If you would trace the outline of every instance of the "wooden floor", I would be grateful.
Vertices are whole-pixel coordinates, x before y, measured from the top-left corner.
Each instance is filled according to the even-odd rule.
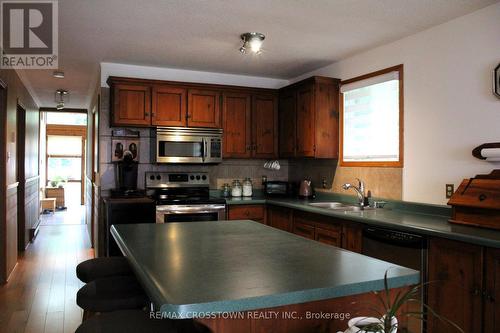
[[[76,304],[75,299],[77,290],[83,285],[76,277],[75,268],[78,263],[89,258],[93,257],[93,251],[90,247],[85,225],[49,225],[40,227],[40,231],[36,239],[19,259],[17,267],[11,276],[8,283],[0,286],[0,333],[27,332],[45,332],[49,333],[68,332],[74,332],[81,321],[82,311]]]

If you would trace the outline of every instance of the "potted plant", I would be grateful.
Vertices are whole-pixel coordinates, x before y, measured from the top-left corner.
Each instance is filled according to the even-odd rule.
[[[349,320],[347,331],[337,333],[394,333],[398,332],[398,321],[396,315],[410,317],[415,317],[423,321],[425,320],[424,314],[433,316],[449,324],[456,329],[456,332],[465,333],[460,327],[450,320],[438,314],[431,308],[420,300],[418,296],[420,294],[421,288],[429,283],[414,286],[403,292],[398,292],[396,296],[392,299],[390,295],[390,290],[388,285],[387,270],[384,275],[384,290],[374,292],[378,301],[384,310],[383,312],[376,310],[372,303],[368,309],[377,313],[381,317],[356,317]],[[420,303],[425,311],[407,311],[403,310],[403,306],[409,303]],[[324,332],[329,332],[328,326]]]
[[[64,186],[67,182],[67,178],[65,178],[61,176],[55,176],[50,182],[51,187],[56,188],[63,188]]]

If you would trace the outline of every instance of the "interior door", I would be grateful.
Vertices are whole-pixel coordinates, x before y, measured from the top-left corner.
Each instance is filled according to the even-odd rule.
[[[188,109],[187,122],[188,126],[197,127],[203,127],[220,128],[221,122],[220,102],[221,96],[218,91],[209,90],[188,89]]]
[[[275,96],[269,95],[254,95],[252,102],[252,117],[254,145],[253,150],[253,156],[257,158],[278,158],[278,142],[277,138],[278,126],[278,115],[277,100]]]
[[[315,135],[315,123],[314,100],[314,93],[313,86],[308,85],[299,89],[297,95],[297,157],[314,157]]]
[[[154,86],[152,93],[152,124],[159,126],[186,126],[186,109],[187,93],[186,89],[166,86]]]
[[[251,153],[251,99],[249,94],[237,94],[225,93],[223,96],[223,117],[224,153],[223,157],[243,158],[250,157]]]
[[[279,106],[279,154],[281,158],[294,157],[296,153],[296,96],[295,91],[291,90],[280,93]]]

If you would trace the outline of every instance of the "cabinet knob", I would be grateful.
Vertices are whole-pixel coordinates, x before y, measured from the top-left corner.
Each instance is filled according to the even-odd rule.
[[[471,291],[473,292],[471,292],[473,296],[478,296],[483,294],[481,290],[477,287],[476,287]]]
[[[484,291],[483,295],[486,301],[491,302],[489,303],[493,303],[495,302],[495,298],[494,297],[490,292],[486,291]]]
[[[480,194],[478,198],[480,202],[481,201],[483,201],[488,197],[484,194]]]

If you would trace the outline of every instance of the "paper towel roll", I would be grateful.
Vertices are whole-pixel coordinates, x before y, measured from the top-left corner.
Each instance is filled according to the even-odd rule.
[[[500,148],[483,148],[481,151],[481,156],[486,158],[487,161],[490,161],[495,162],[500,161]]]

